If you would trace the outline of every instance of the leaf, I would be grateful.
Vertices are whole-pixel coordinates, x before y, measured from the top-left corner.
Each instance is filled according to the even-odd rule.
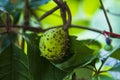
[[[13,18],[13,23],[16,24],[17,24],[20,18],[21,14],[21,12],[19,11],[17,11],[12,14],[14,19]]]
[[[91,0],[93,1],[89,0],[84,0],[83,7],[85,14],[87,14],[87,16],[92,16],[96,11],[99,7],[100,5],[99,0]],[[89,4],[90,3],[92,4]]]
[[[87,42],[89,43],[88,40],[86,41],[86,40],[81,40],[79,41],[79,40],[76,40],[76,37],[75,36],[70,36],[69,39],[70,40],[70,46],[69,46],[70,48],[68,50],[67,54],[73,54],[73,56],[68,59],[69,59],[60,64],[56,64],[56,66],[64,70],[71,70],[79,66],[79,65],[82,65],[88,62],[88,61],[92,61],[94,58],[97,58],[93,56],[96,56],[96,54],[97,52],[96,52],[96,49],[93,47],[95,44],[93,44],[93,46],[92,45],[87,45]],[[96,45],[97,48],[99,45]],[[95,51],[96,53],[94,53]],[[98,51],[98,49],[97,50]],[[90,62],[89,62],[90,63]]]
[[[46,28],[50,28],[50,26],[61,25],[62,24],[62,20],[60,14],[60,10],[56,10],[54,13],[48,16],[41,21],[39,22],[44,26],[40,26],[45,29]],[[35,12],[37,16],[38,17],[42,16],[44,14],[48,11],[49,11],[54,7],[56,6],[56,3],[52,2],[54,1],[52,0],[50,2],[46,4],[41,6],[37,9],[36,8]]]
[[[120,47],[119,47],[115,49],[110,53],[112,54],[109,56],[120,60]]]
[[[31,0],[30,5],[32,9],[36,9],[36,8],[49,2],[51,0]]]
[[[80,68],[82,67],[78,68],[74,70],[76,74],[77,79],[80,80],[90,80],[92,76],[92,73],[94,73],[90,70],[86,68]]]
[[[8,0],[0,0],[0,9],[1,11],[10,13],[11,12],[14,10],[14,5]]]
[[[18,11],[23,11],[24,5],[24,0],[17,0],[15,4],[16,13]]]
[[[63,24],[60,13],[60,10],[56,10],[54,13],[48,16],[40,22],[43,26],[41,27],[44,28],[50,28],[50,26],[60,25]],[[37,7],[39,8],[35,10],[35,12],[38,17],[42,16],[45,12],[49,11],[56,6],[56,3],[52,0],[50,0],[48,3],[39,7]],[[78,0],[66,0],[66,2],[68,5],[71,11],[71,13],[73,18],[76,17],[77,12],[79,12],[79,6],[81,2],[82,4],[82,1]],[[75,19],[76,21],[76,18]]]
[[[4,36],[0,36],[0,51],[4,50],[10,43],[10,42],[7,36],[6,35]]]
[[[14,42],[16,42],[17,38],[17,34],[13,32],[11,32],[11,33],[3,35],[0,36],[0,51],[4,50],[11,42],[9,41],[12,40]]]
[[[28,65],[27,57],[21,49],[19,49],[16,45],[11,42],[9,45],[9,46],[6,47],[0,54],[0,80],[31,80],[30,77],[31,79],[30,75]]]
[[[99,80],[115,80],[113,77],[105,75],[99,75]]]
[[[81,6],[82,0],[66,0],[67,3],[71,11],[72,16],[75,17],[76,15],[79,11]],[[72,4],[71,5],[71,3],[72,3]]]
[[[120,72],[120,63],[117,64],[110,69],[109,71],[111,71]]]
[[[27,51],[29,62],[29,66],[31,73],[33,76],[34,80],[62,80],[68,73],[61,70],[57,68],[47,60],[44,58],[40,56],[39,45],[39,37],[35,34],[30,34],[25,36],[28,38],[26,39],[27,45]]]

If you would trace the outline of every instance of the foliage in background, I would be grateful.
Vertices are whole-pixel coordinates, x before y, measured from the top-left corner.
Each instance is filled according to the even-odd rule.
[[[60,13],[59,9],[52,14],[42,20],[39,20],[41,16],[54,7],[57,6],[53,0],[29,0],[29,6],[27,6],[28,10],[29,9],[27,18],[25,16],[26,7],[25,6],[25,1],[28,1],[26,0],[0,0],[0,80],[115,80],[120,79],[120,77],[116,77],[115,75],[119,75],[120,73],[120,61],[119,63],[120,57],[120,44],[118,43],[120,40],[111,38],[112,40],[113,49],[108,51],[104,49],[105,44],[109,47],[110,47],[105,40],[105,36],[99,36],[99,34],[94,32],[88,31],[84,30],[86,29],[77,28],[72,25],[69,29],[69,44],[68,49],[66,53],[71,55],[66,55],[68,56],[63,62],[59,63],[54,63],[45,59],[44,57],[40,56],[39,43],[39,42],[41,35],[46,29],[63,24]],[[72,24],[80,25],[81,26],[85,26],[88,28],[93,28],[101,30],[105,30],[108,31],[108,26],[105,20],[104,15],[103,13],[101,16],[102,10],[101,11],[100,6],[99,0],[65,0],[69,7],[72,14]],[[120,1],[116,0],[111,0],[111,4],[112,5],[108,5],[108,0],[104,0],[106,1],[103,1],[105,6],[109,11],[108,12],[113,29],[115,32],[120,34],[119,30],[118,32],[119,27],[118,23],[119,19],[118,19],[120,16],[115,14],[119,14],[116,9],[119,7]],[[111,58],[116,62],[111,65]],[[113,5],[115,5],[114,6],[109,9],[109,6]],[[31,29],[24,27],[26,26],[31,28]],[[10,26],[10,30],[9,32],[9,27],[5,27]],[[29,23],[29,25],[25,24]],[[28,23],[27,20],[25,19],[28,19]]]

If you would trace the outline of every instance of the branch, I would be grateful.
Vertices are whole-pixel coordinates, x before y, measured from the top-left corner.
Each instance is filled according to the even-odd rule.
[[[96,29],[85,26],[81,26],[72,24],[73,25],[69,25],[74,28],[74,27],[77,28],[88,30],[102,34],[103,32],[103,31]]]
[[[99,0],[102,8],[107,21],[109,28],[110,32],[112,32],[112,27],[109,20],[104,6],[102,0]]]
[[[61,16],[63,21],[64,26],[65,25],[67,21],[66,16],[66,7],[63,1],[64,0],[58,0],[60,1],[54,0],[60,7]]]
[[[111,36],[113,38],[119,38],[120,40],[120,34],[112,33],[114,32],[109,32],[104,30],[104,31],[92,28],[85,26],[83,26],[71,24],[70,27],[72,28],[76,28],[83,29],[91,31],[105,35],[104,34]],[[47,29],[37,28],[33,26],[29,26],[25,27],[17,25],[12,25],[11,28],[25,28],[26,31],[31,31],[37,33],[44,32],[50,29],[58,27],[62,27],[64,25],[52,26],[51,27]],[[0,25],[0,28],[5,28],[5,25]],[[1,33],[0,32],[0,34],[1,34]]]
[[[104,35],[104,34],[108,35],[113,38],[119,38],[120,40],[120,34],[117,34],[112,32],[104,31],[106,30],[102,31],[97,29],[91,28],[85,26],[73,25],[69,25],[72,27],[83,29],[88,30],[99,33]]]
[[[64,28],[64,30],[68,30],[69,26],[71,25],[71,20],[72,20],[71,12],[67,4],[64,2],[59,0],[54,0],[54,1],[57,5],[60,6],[60,9],[61,9],[61,14],[62,14],[61,16],[62,16],[62,19],[63,19],[63,24],[64,24],[64,27],[63,28]],[[66,13],[68,15],[68,20],[66,21]],[[64,12],[63,12],[64,11]],[[66,12],[67,12],[67,13]]]
[[[72,18],[71,12],[67,4],[65,2],[66,6],[66,10],[68,14],[68,20],[64,28],[66,29],[64,30],[67,30],[71,24]]]

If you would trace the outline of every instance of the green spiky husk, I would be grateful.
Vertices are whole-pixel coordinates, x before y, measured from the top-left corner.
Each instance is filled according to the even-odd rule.
[[[55,61],[53,62],[57,61],[62,60],[62,59],[65,55],[66,50],[67,46],[67,40],[68,36],[66,31],[63,30],[63,28],[55,28],[51,29],[45,32],[41,37],[39,47],[41,52],[41,56],[42,56],[51,61]]]

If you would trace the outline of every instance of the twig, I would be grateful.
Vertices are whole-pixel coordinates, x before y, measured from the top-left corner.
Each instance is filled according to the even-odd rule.
[[[40,7],[36,9],[39,10],[43,12],[45,12],[45,15],[47,11],[48,13],[50,10],[49,11],[41,8]],[[51,15],[58,17],[60,17],[60,15],[53,12]],[[55,7],[56,7],[56,6],[55,5]],[[53,8],[52,7],[52,9],[53,9]],[[44,15],[44,14],[43,13],[43,15]],[[48,16],[49,16],[49,15],[48,14]],[[46,17],[47,17],[47,16],[46,15]],[[40,18],[40,17],[39,16],[39,18]]]
[[[106,30],[102,31],[97,29],[91,28],[85,26],[73,25],[69,25],[72,27],[83,29],[89,30],[95,32],[105,35],[103,34],[106,34],[113,38],[119,38],[120,40],[120,34],[117,34],[112,32],[104,31]]]
[[[94,32],[101,33],[102,35],[103,31],[97,29],[86,27],[88,26],[81,26],[72,24],[72,25],[69,26],[82,29],[89,30]]]
[[[109,20],[104,6],[102,0],[99,0],[102,8],[107,21],[109,28],[110,32],[114,32],[112,30],[112,27]]]
[[[59,9],[59,6],[55,6],[55,7],[41,16],[38,20],[39,21],[40,21],[54,12]]]

